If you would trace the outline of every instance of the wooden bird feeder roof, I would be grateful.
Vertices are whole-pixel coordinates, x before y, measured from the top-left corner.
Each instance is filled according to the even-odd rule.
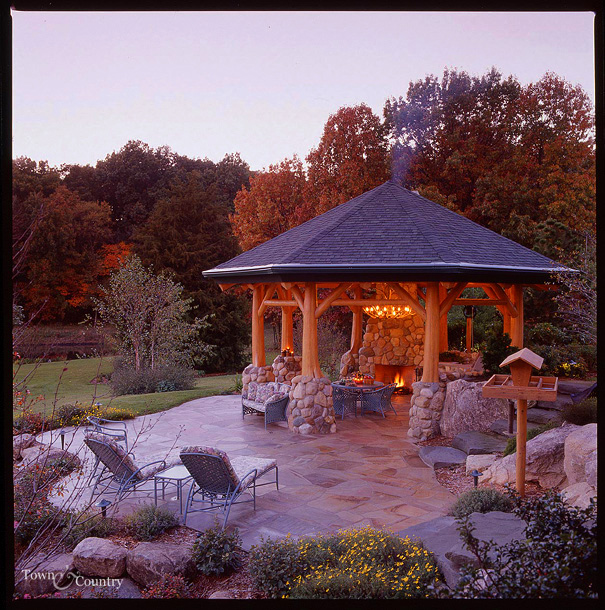
[[[519,351],[509,356],[499,364],[501,367],[509,365],[515,362],[523,361],[538,370],[542,367],[544,359],[540,356],[527,348],[524,348]]]

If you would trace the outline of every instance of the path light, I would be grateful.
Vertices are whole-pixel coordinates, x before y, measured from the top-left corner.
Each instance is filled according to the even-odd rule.
[[[478,486],[478,479],[480,475],[481,477],[483,473],[479,472],[478,470],[474,469],[470,474],[474,479],[474,487],[477,488]]]
[[[61,449],[64,450],[65,436],[66,432],[63,430],[60,431],[61,443]]]
[[[107,514],[107,508],[111,505],[111,501],[110,501],[106,499],[100,499],[95,505],[96,507],[101,508],[103,518],[106,518]]]

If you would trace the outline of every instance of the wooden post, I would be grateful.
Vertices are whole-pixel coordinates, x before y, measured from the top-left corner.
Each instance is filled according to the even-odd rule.
[[[439,289],[438,284],[434,282],[427,283],[426,294],[426,311],[423,371],[422,382],[439,382],[438,362],[439,356],[439,326],[440,314]]]
[[[320,369],[318,355],[317,326],[317,319],[315,316],[317,301],[316,295],[317,291],[316,283],[310,282],[305,284],[305,289],[303,303],[303,330],[302,353],[302,375],[320,377],[322,376]]]
[[[293,317],[294,307],[288,306],[282,306],[281,311],[282,311],[281,326],[281,351],[288,349],[292,351],[294,350],[293,332]],[[286,296],[289,300],[292,298],[289,290]]]
[[[443,352],[448,351],[449,342],[448,341],[448,334],[447,311],[440,318],[440,332],[439,349],[440,353]],[[439,299],[441,303],[447,296],[447,291],[445,287],[442,283],[439,283]]]
[[[362,307],[352,307],[353,314],[351,338],[351,353],[357,354],[362,345],[363,327],[363,312]],[[355,299],[362,299],[362,289],[358,284],[354,288]]]
[[[510,327],[511,345],[521,349],[523,348],[523,328],[524,324],[523,303],[523,287],[519,285],[514,285],[510,288],[509,297],[518,312],[518,316],[514,318],[510,317]]]
[[[525,475],[526,453],[527,423],[527,400],[518,398],[517,401],[517,424],[516,447],[516,484],[517,490],[521,497],[525,497]]]
[[[466,351],[471,354],[472,348],[472,344],[473,322],[473,317],[466,317]]]
[[[506,333],[510,336],[511,332],[511,319],[512,319],[510,314],[506,312],[503,312],[503,334]]]
[[[259,314],[259,309],[263,300],[264,292],[264,284],[253,285],[252,323],[252,364],[255,366],[265,366],[264,321],[264,316]]]

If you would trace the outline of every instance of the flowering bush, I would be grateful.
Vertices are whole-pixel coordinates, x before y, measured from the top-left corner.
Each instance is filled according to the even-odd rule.
[[[575,378],[581,378],[585,377],[587,373],[587,369],[585,365],[581,362],[575,362],[574,360],[561,363],[557,370],[557,374],[560,376]]]
[[[96,417],[113,420],[122,420],[134,418],[135,414],[126,409],[111,407],[106,407],[98,403],[85,406],[77,402],[63,405],[54,410],[52,421],[52,429],[67,426],[75,426],[86,425],[88,417]]]
[[[274,597],[305,598],[385,599],[425,597],[425,586],[440,579],[439,572],[431,554],[420,543],[369,527],[360,529],[342,530],[331,536],[304,537],[295,542],[288,538],[277,542],[266,540],[258,547],[252,547],[249,568],[257,588]]]

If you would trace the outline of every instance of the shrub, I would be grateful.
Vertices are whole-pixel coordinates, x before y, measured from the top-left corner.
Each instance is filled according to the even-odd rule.
[[[309,598],[392,598],[424,596],[424,587],[439,577],[436,565],[430,553],[423,548],[421,544],[386,532],[367,527],[362,529],[342,530],[331,536],[304,537],[295,542],[288,537],[280,541],[266,540],[251,549],[249,569],[257,588],[272,597]]]
[[[560,364],[557,369],[557,375],[572,378],[584,378],[587,373],[587,369],[584,363],[571,360],[572,361],[567,361]]]
[[[528,441],[534,438],[540,434],[551,429],[558,427],[561,424],[557,421],[551,421],[547,423],[542,425],[535,428],[529,429],[527,432],[526,438]],[[512,454],[516,452],[516,436],[515,436],[508,439],[507,444],[503,453],[504,457],[505,456]]]
[[[516,540],[503,545],[478,540],[473,535],[474,530],[468,516],[459,520],[459,531],[465,546],[476,558],[477,566],[466,565],[461,568],[461,578],[452,590],[440,586],[430,588],[438,598],[569,598],[598,598],[597,548],[596,523],[597,507],[594,501],[585,509],[567,506],[559,493],[551,491],[536,499],[524,501],[513,491],[509,489],[509,494],[515,505],[513,512],[526,522],[525,540]]]
[[[50,423],[42,414],[31,411],[26,411],[15,418],[13,422],[13,428],[19,433],[25,433],[37,435],[43,431],[49,429]]]
[[[511,339],[508,333],[501,334],[494,332],[490,332],[487,334],[485,347],[482,356],[484,370],[491,375],[504,372],[499,365],[506,357],[518,351],[517,348],[511,346]]]
[[[192,586],[186,581],[182,575],[172,575],[168,574],[163,576],[159,582],[149,586],[141,591],[141,597],[145,599],[179,599],[192,597]]]
[[[535,323],[528,327],[527,334],[528,343],[534,345],[563,345],[569,343],[569,338],[567,333],[559,327],[547,322],[538,322],[540,323]]]
[[[64,537],[63,542],[68,548],[73,549],[80,542],[88,537],[92,537],[105,538],[119,531],[120,526],[117,520],[108,517],[104,518],[100,515],[91,511],[84,511],[77,513],[73,513],[66,519],[66,523],[62,533]]]
[[[138,371],[132,368],[120,363],[112,374],[111,384],[114,391],[117,395],[150,393],[193,389],[195,381],[195,375],[193,371],[183,366],[173,365],[164,365],[153,369],[145,368]]]
[[[564,406],[562,414],[563,420],[570,423],[582,426],[591,423],[597,423],[597,397],[590,397],[577,404],[569,404]]]
[[[450,351],[446,351],[439,354],[439,362],[450,362],[463,363],[464,359],[459,353]]]
[[[125,527],[130,534],[137,539],[143,541],[149,541],[155,539],[166,530],[177,525],[178,525],[178,517],[172,512],[166,509],[152,505],[148,505],[140,508],[125,518]]]
[[[476,489],[463,493],[456,501],[451,508],[448,514],[458,518],[464,517],[474,512],[484,513],[494,511],[511,512],[513,508],[513,502],[504,494],[494,489],[486,488],[481,489]]]
[[[241,566],[241,540],[237,527],[232,533],[228,533],[215,522],[214,526],[200,533],[193,547],[193,558],[199,571],[206,575],[218,575],[231,572]]]

